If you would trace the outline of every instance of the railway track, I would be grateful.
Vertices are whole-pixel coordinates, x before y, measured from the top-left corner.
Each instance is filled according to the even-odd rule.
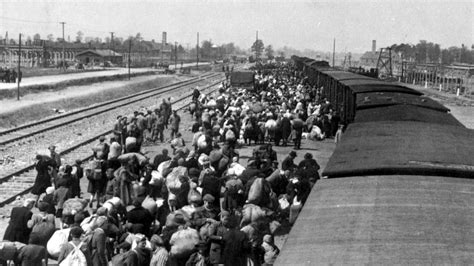
[[[188,80],[140,93],[132,96],[134,100],[128,100],[123,98],[100,104],[98,108],[91,107],[82,109],[75,112],[76,114],[69,114],[45,120],[48,125],[41,125],[42,121],[35,123],[31,126],[24,125],[16,132],[27,130],[31,132],[24,134],[38,134],[47,130],[56,129],[83,119],[99,115],[111,110],[138,102],[151,97],[161,95],[167,92],[173,91],[184,88],[190,90],[189,86],[200,82],[206,79],[211,79],[213,84],[202,89],[202,92],[211,93],[207,91],[214,87],[222,81],[222,74],[208,74],[199,78]],[[29,193],[36,177],[36,173],[34,169],[34,164],[30,164],[25,167],[19,169],[0,178],[0,208],[13,201],[19,196]],[[60,152],[61,157],[68,163],[72,163],[75,159],[80,159],[85,162],[91,158],[91,148],[90,144],[97,140],[100,136],[110,134],[113,130],[107,130],[94,135],[67,147]],[[185,101],[190,98],[187,90],[185,96],[180,98],[172,102],[175,109],[179,110],[184,108],[189,104]],[[81,118],[75,117],[77,113]],[[217,78],[217,80],[212,80],[213,78]],[[4,134],[10,134],[16,131]],[[216,90],[215,87],[212,91]]]
[[[157,96],[184,86],[193,84],[202,80],[219,76],[219,74],[209,73],[202,76],[156,88],[108,101],[95,105],[80,109],[57,116],[51,117],[50,118],[30,123],[17,127],[2,131],[0,131],[0,146],[6,145],[37,134],[76,122],[82,119],[90,117],[140,101],[149,97]]]

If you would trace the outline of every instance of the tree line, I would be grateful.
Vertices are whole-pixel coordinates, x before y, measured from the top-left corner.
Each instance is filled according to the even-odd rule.
[[[454,46],[442,49],[440,45],[436,43],[425,41],[427,40],[420,40],[416,45],[404,43],[398,44],[393,44],[390,48],[395,52],[400,54],[403,60],[412,61],[418,63],[437,63],[446,64],[459,63],[474,64],[474,47],[469,48],[463,44],[459,47]]]

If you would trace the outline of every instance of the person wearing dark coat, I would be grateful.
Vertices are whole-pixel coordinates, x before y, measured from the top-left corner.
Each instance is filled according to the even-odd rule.
[[[153,217],[148,210],[141,206],[141,201],[137,200],[134,200],[133,205],[134,205],[134,209],[130,210],[127,214],[127,220],[129,223],[136,224],[142,224],[143,226],[143,231],[139,233],[141,233],[147,236],[151,235],[150,234],[150,228],[153,221]]]
[[[203,179],[201,184],[202,190],[202,195],[210,194],[214,199],[220,199],[221,185],[220,179],[215,176],[215,175],[211,174],[209,175],[205,175]],[[212,206],[217,207],[219,207],[221,201],[217,200],[212,203]]]
[[[299,163],[298,168],[299,169],[303,172],[303,177],[306,178],[313,183],[315,183],[320,177],[318,171],[320,168],[319,164],[316,161],[310,153],[306,153],[304,156],[304,160],[303,160]]]
[[[295,151],[291,151],[287,157],[283,160],[282,165],[282,170],[286,171],[287,170],[293,171],[292,170],[297,167],[296,166],[294,163],[294,159],[295,159],[297,155]]]
[[[281,122],[281,129],[282,145],[285,146],[287,145],[287,142],[291,132],[292,126],[291,127],[291,122],[289,118],[285,116],[283,116]]]
[[[231,221],[229,223],[229,231],[225,232],[222,238],[224,243],[224,247],[222,255],[223,257],[223,264],[227,266],[243,266],[247,265],[247,255],[249,254],[250,248],[249,240],[246,234],[237,228],[237,222],[235,217],[230,217]]]
[[[144,237],[138,242],[137,247],[133,250],[129,251],[129,256],[127,256],[126,265],[129,266],[137,266],[150,265],[151,259],[151,250],[147,248],[146,247],[146,238]]]
[[[153,168],[155,169],[163,162],[167,161],[171,159],[168,155],[168,151],[167,149],[163,149],[162,152],[162,154],[156,155],[153,161]]]
[[[38,201],[40,195],[45,192],[47,188],[51,186],[51,179],[50,175],[48,171],[48,167],[52,166],[52,160],[47,157],[39,155],[36,156],[37,161],[35,165],[35,168],[37,172],[37,176],[36,177],[35,182],[32,188],[31,193],[37,196],[37,200],[35,201]]]
[[[300,149],[301,147],[301,143],[302,135],[304,127],[304,123],[302,119],[301,120],[300,115],[298,115],[298,117],[293,120],[293,124],[292,127],[294,130],[294,138],[293,136],[294,142],[294,148],[296,149]]]
[[[18,261],[19,265],[23,266],[38,265],[48,265],[48,253],[45,246],[41,244],[41,239],[35,232],[30,235],[29,243],[19,251],[18,257]]]
[[[28,243],[29,238],[31,230],[27,226],[28,221],[31,219],[32,215],[31,209],[34,207],[35,201],[31,199],[26,199],[22,207],[14,207],[11,212],[9,224],[6,229],[4,236],[4,240],[7,240],[13,242],[17,241],[26,244]]]

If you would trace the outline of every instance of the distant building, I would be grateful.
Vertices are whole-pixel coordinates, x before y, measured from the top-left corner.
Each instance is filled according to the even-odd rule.
[[[123,61],[122,59],[122,55],[109,49],[98,49],[96,50],[90,49],[77,53],[76,55],[76,59],[85,64],[89,64],[98,65],[102,64],[106,62],[110,62],[115,65],[121,65]]]

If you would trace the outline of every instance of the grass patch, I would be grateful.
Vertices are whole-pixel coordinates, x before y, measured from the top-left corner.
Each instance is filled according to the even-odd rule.
[[[60,82],[53,84],[32,85],[30,86],[20,87],[20,97],[27,94],[44,92],[45,91],[56,91],[64,89],[67,87],[72,86],[88,85],[89,84],[107,81],[111,81],[128,79],[128,74],[117,74],[117,75],[97,77],[86,78],[82,79],[77,79],[66,81]],[[17,88],[14,89],[6,90],[0,90],[0,99],[17,98]],[[132,73],[130,77],[134,77],[148,75],[153,75],[157,73],[153,71],[146,71],[148,72],[136,73]]]
[[[68,111],[89,106],[98,103],[114,99],[142,91],[173,83],[179,80],[176,78],[171,76],[169,77],[157,77],[156,79],[118,87],[117,88],[100,91],[96,93],[91,94],[74,98],[62,99],[57,101],[45,103],[40,103],[8,113],[0,114],[0,126],[5,129],[18,126],[29,122],[39,120],[49,116],[55,115],[53,108],[62,109]]]

